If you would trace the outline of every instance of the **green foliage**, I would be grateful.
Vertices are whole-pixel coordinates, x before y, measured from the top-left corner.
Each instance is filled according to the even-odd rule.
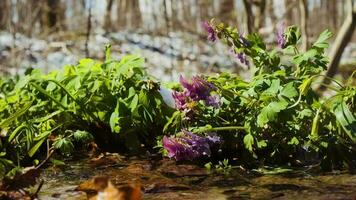
[[[18,76],[0,80],[0,130],[5,133],[1,140],[0,151],[7,152],[0,159],[0,169],[7,172],[12,165],[12,161],[24,165],[29,165],[32,159],[41,159],[45,153],[51,150],[56,150],[63,155],[68,155],[75,149],[87,144],[95,138],[100,138],[99,147],[110,148],[104,145],[118,146],[122,149],[129,149],[135,152],[144,144],[149,147],[155,143],[155,136],[162,134],[163,127],[173,110],[165,104],[159,92],[160,84],[147,75],[143,67],[144,59],[133,55],[124,56],[121,60],[115,60],[110,57],[110,49],[106,48],[106,62],[97,61],[90,59],[83,59],[75,66],[65,66],[61,69],[53,71],[48,74],[43,74],[37,70],[28,70],[25,76],[19,77]],[[132,138],[138,141],[133,142]]]
[[[339,88],[332,88],[337,94],[329,98],[320,97],[311,87],[314,82],[326,68],[328,60],[324,53],[328,45],[327,41],[331,36],[330,31],[324,31],[306,52],[299,52],[298,43],[301,38],[299,29],[294,26],[288,27],[284,35],[286,43],[283,49],[269,49],[258,34],[251,34],[244,37],[239,34],[237,30],[222,24],[215,25],[211,22],[212,27],[220,40],[236,52],[245,54],[253,62],[254,74],[251,81],[247,82],[232,74],[226,73],[204,77],[217,87],[216,93],[220,96],[221,104],[220,108],[210,108],[199,102],[191,108],[195,115],[181,111],[182,117],[169,119],[169,125],[178,125],[198,133],[216,131],[224,140],[223,148],[226,155],[239,158],[241,163],[254,166],[268,164],[297,165],[310,163],[307,159],[301,158],[303,154],[316,154],[315,160],[321,161],[321,166],[328,169],[343,166],[348,162],[353,162],[356,151],[356,131],[355,110],[356,88],[347,85],[343,85],[333,80]],[[164,131],[172,132],[168,128]],[[287,59],[289,62],[280,62]],[[174,116],[180,116],[176,112]],[[189,114],[188,118],[183,116]]]

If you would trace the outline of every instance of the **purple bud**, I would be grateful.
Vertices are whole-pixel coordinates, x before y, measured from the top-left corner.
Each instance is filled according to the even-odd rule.
[[[283,48],[281,49],[285,48],[286,40],[284,33],[285,26],[285,22],[283,22],[279,24],[277,30],[277,41],[278,47]]]
[[[216,34],[213,28],[209,23],[205,21],[205,22],[202,23],[203,28],[208,32],[208,35],[207,39],[212,42],[215,42],[217,38]]]

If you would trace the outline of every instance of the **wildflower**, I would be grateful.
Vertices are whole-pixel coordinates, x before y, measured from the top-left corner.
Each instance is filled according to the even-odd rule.
[[[173,91],[172,95],[175,102],[175,105],[176,109],[180,110],[184,110],[186,108],[187,100],[187,96],[185,92],[181,92]]]
[[[238,53],[235,51],[235,47],[232,47],[230,50],[231,55],[235,58],[239,60],[239,62],[247,66],[249,66],[249,62],[247,58],[246,54],[245,54],[241,52],[242,53]]]
[[[183,131],[175,136],[168,137],[164,136],[162,142],[164,147],[168,152],[168,157],[173,158],[177,160],[192,160],[204,156],[211,156],[211,151],[210,147],[215,144],[220,142],[220,138],[213,134],[207,137],[202,137],[187,131]]]
[[[277,35],[277,39],[278,47],[283,48],[284,48],[286,43],[286,39],[284,34],[285,24],[284,22],[280,23],[278,26]]]
[[[217,38],[216,34],[213,28],[209,23],[205,21],[205,22],[202,23],[203,28],[208,32],[208,35],[207,39],[212,42],[215,42]]]
[[[244,47],[248,47],[250,44],[248,40],[241,34],[239,34],[239,38],[241,43]]]
[[[215,96],[210,96],[205,100],[205,104],[208,106],[212,106],[216,108],[219,108],[221,105],[220,99],[219,95],[213,95]]]
[[[249,65],[249,61],[247,59],[246,54],[242,53],[237,53],[236,56],[237,60],[238,58],[239,60],[242,64]]]
[[[218,95],[213,96],[210,94],[215,88],[214,84],[208,82],[204,79],[203,78],[198,76],[194,76],[190,82],[182,77],[184,76],[180,76],[179,80],[184,90],[181,92],[173,91],[172,96],[175,102],[175,105],[176,109],[184,111],[187,113],[193,110],[196,103],[197,102],[201,100],[204,101],[205,105],[208,106],[219,107],[220,105],[220,99]]]
[[[195,156],[193,150],[187,145],[183,143],[177,139],[172,137],[168,137],[164,136],[163,139],[162,144],[163,142],[163,146],[168,152],[168,157],[170,158],[174,158],[177,160],[181,160],[189,158],[191,159],[196,157]]]
[[[197,76],[194,76],[192,79],[191,83],[190,83],[185,79],[181,76],[180,77],[180,82],[182,86],[186,89],[186,93],[192,100],[197,101],[201,100],[205,100],[210,96],[210,92],[214,89],[214,85],[210,83],[209,83],[201,77]]]

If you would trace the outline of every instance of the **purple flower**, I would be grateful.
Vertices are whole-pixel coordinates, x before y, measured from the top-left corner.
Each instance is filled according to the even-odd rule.
[[[179,140],[177,138],[169,137],[164,136],[162,141],[163,145],[163,146],[168,152],[168,157],[170,158],[174,158],[177,160],[190,159],[195,158],[195,155],[191,148],[186,144],[183,143]]]
[[[180,82],[182,86],[186,89],[186,93],[192,100],[197,101],[201,100],[205,100],[210,96],[210,92],[214,89],[214,85],[210,83],[209,83],[201,77],[197,76],[194,76],[192,79],[191,83],[189,82],[181,76],[180,77]]]
[[[205,104],[208,106],[212,106],[216,108],[219,108],[221,106],[220,97],[219,95],[213,95],[215,96],[210,96],[205,100]]]
[[[231,55],[235,58],[239,60],[239,62],[247,66],[249,66],[249,62],[247,58],[246,54],[245,54],[241,52],[242,53],[238,53],[235,51],[235,47],[232,47],[230,50]]]
[[[211,151],[210,147],[215,144],[220,142],[220,138],[216,135],[212,135],[207,137],[202,137],[187,131],[183,131],[175,136],[168,137],[164,136],[162,142],[164,147],[168,152],[168,157],[173,158],[177,160],[192,160],[204,156],[211,156]]]
[[[184,110],[186,108],[187,100],[187,94],[186,96],[185,92],[181,92],[173,91],[172,95],[175,102],[176,109],[180,110]]]
[[[203,28],[208,32],[208,35],[207,39],[212,42],[215,42],[217,38],[216,34],[213,28],[209,23],[205,21],[205,22],[202,23]]]
[[[172,96],[175,102],[175,107],[180,110],[188,112],[192,110],[195,104],[194,102],[200,101],[200,100],[204,101],[206,106],[212,106],[216,108],[220,106],[220,99],[219,95],[211,96],[211,92],[216,89],[214,85],[214,84],[207,82],[206,80],[199,76],[194,76],[190,82],[182,77],[184,76],[180,76],[179,80],[184,90],[181,92],[173,91]]]
[[[249,61],[247,59],[246,54],[242,53],[238,53],[237,52],[236,57],[242,64],[244,64],[248,66],[249,65]]]
[[[282,48],[282,49],[284,48],[286,43],[286,39],[284,33],[285,26],[285,22],[283,22],[278,25],[277,34],[277,39],[278,47]]]
[[[221,141],[220,137],[216,135],[218,134],[214,133],[209,133],[207,137],[207,138],[211,144],[220,143]]]
[[[241,43],[244,47],[248,47],[250,44],[248,40],[244,37],[243,36],[242,34],[239,34],[240,41]]]

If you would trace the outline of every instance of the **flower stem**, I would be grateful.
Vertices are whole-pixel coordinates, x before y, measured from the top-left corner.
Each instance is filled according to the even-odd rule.
[[[238,130],[246,130],[247,128],[248,127],[240,126],[227,126],[223,127],[201,127],[197,128],[197,130],[193,132],[201,132],[199,133],[203,132],[216,131],[221,131]]]
[[[207,130],[212,131],[219,131],[234,130],[246,130],[247,128],[243,126],[227,126],[225,127],[214,127]]]

